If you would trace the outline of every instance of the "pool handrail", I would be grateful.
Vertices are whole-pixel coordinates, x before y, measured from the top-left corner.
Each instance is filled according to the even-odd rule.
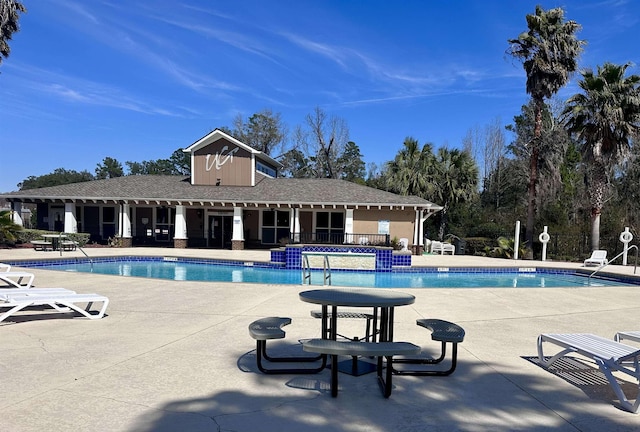
[[[631,250],[635,248],[635,257],[634,270],[634,274],[636,274],[638,259],[638,254],[639,250],[637,245],[630,245],[626,251],[621,252],[606,263],[605,263],[600,266],[589,275],[588,279],[588,283],[590,286],[592,277],[601,270],[610,264],[615,260]]]
[[[59,248],[60,256],[64,255],[63,254],[62,240],[63,236],[65,236],[63,232],[60,232],[59,235],[58,245],[60,245]],[[76,241],[76,248],[80,250],[84,255],[86,257],[87,257],[90,263],[93,264],[93,260],[87,254],[80,245]]]

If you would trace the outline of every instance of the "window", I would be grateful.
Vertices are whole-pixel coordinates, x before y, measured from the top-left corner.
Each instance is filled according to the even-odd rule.
[[[317,241],[336,244],[340,244],[344,242],[344,213],[340,212],[316,212],[316,233]]]
[[[263,211],[262,236],[262,244],[274,244],[278,243],[283,239],[289,239],[290,235],[290,211],[271,210]]]
[[[172,239],[172,232],[174,221],[175,211],[168,207],[163,207],[156,208],[156,222],[154,230],[154,233],[156,241],[168,241]]]
[[[277,171],[273,168],[259,161],[256,161],[256,170],[267,175],[275,178],[277,175]]]
[[[102,239],[108,239],[114,237],[116,234],[116,207],[102,207]]]

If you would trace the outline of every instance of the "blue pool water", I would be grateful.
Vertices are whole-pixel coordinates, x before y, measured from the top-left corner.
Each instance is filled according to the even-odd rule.
[[[477,268],[463,269],[435,269],[431,268],[402,270],[390,272],[357,271],[332,271],[331,284],[337,286],[395,288],[445,288],[456,287],[463,288],[486,287],[574,287],[589,286],[588,278],[569,270],[531,269],[481,269]],[[83,272],[110,275],[128,276],[174,280],[232,282],[300,285],[302,281],[302,270],[293,270],[249,263],[222,264],[212,261],[202,261],[194,262],[178,260],[174,258],[159,259],[97,260],[92,263],[85,261],[63,263],[52,261],[27,264],[34,267],[73,272]],[[632,285],[623,282],[592,278],[590,286],[609,286]],[[311,285],[323,285],[323,271],[313,271],[311,279]]]

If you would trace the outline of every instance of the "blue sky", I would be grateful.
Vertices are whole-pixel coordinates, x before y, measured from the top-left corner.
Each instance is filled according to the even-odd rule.
[[[20,30],[10,43],[11,54],[0,66],[0,192],[12,191],[25,178],[49,173],[58,168],[92,172],[106,156],[121,162],[168,158],[174,150],[186,147],[216,127],[231,126],[236,114],[249,115],[268,108],[280,114],[291,130],[317,107],[348,122],[351,140],[359,146],[365,161],[380,164],[393,158],[407,136],[439,146],[459,147],[468,131],[498,121],[508,125],[528,100],[522,65],[505,54],[508,41],[527,29],[525,17],[539,4],[546,9],[562,6],[567,17],[583,25],[579,37],[588,41],[579,66],[594,67],[607,61],[636,63],[630,72],[639,74],[640,2],[632,0],[509,1],[505,0],[360,1],[338,0],[211,1],[199,0],[163,1],[21,0],[29,11],[20,17]],[[578,91],[573,81],[557,95],[561,100]]]

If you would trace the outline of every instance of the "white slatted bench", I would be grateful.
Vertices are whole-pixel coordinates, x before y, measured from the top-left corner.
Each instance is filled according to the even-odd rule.
[[[640,387],[634,403],[630,402],[622,390],[620,384],[613,375],[612,371],[618,371],[626,374],[636,379],[640,386],[640,349],[630,346],[599,336],[591,334],[541,334],[538,338],[538,355],[541,365],[548,368],[557,360],[569,353],[576,353],[591,359],[595,362],[606,377],[624,409],[634,413],[638,412],[640,404]],[[563,348],[560,352],[547,359],[543,353],[543,342],[551,343]]]
[[[326,339],[312,339],[303,343],[303,350],[327,355],[331,355],[331,383],[330,385],[332,397],[337,397],[338,389],[338,356],[341,355],[354,357],[357,356],[378,357],[377,366],[377,375],[384,397],[388,399],[392,390],[392,366],[393,356],[398,355],[411,355],[420,353],[420,347],[408,342],[371,342],[349,341],[338,341]],[[383,377],[383,356],[386,360],[386,377]]]
[[[76,250],[78,243],[75,241],[67,240],[61,242],[60,247],[65,251],[72,251]]]
[[[291,318],[285,317],[267,317],[256,320],[249,325],[249,332],[251,337],[257,341],[256,352],[256,360],[258,369],[265,374],[290,374],[294,373],[307,374],[320,372],[326,365],[326,356],[304,357],[274,357],[267,354],[266,347],[266,340],[283,339],[285,336],[285,331],[281,328],[291,323]],[[281,362],[314,362],[322,360],[322,364],[316,368],[309,368],[305,369],[299,368],[290,368],[266,369],[262,363],[262,357],[267,360],[274,363]]]
[[[445,370],[416,370],[402,369],[400,370],[394,369],[394,373],[398,375],[427,376],[445,376],[449,375],[455,371],[457,364],[457,344],[463,342],[465,335],[464,329],[455,323],[439,319],[417,319],[416,324],[431,331],[431,338],[432,340],[441,342],[441,353],[439,357],[434,359],[429,358],[411,359],[394,359],[394,363],[427,365],[438,364],[444,360],[446,355],[446,343],[452,344],[452,357],[450,369]]]
[[[29,243],[31,243],[35,251],[36,250],[40,250],[45,251],[49,249],[53,250],[53,243],[45,240],[33,240]]]
[[[630,340],[636,342],[640,342],[640,331],[621,331],[623,332],[618,332],[614,337],[614,341],[620,342],[625,339]]]

